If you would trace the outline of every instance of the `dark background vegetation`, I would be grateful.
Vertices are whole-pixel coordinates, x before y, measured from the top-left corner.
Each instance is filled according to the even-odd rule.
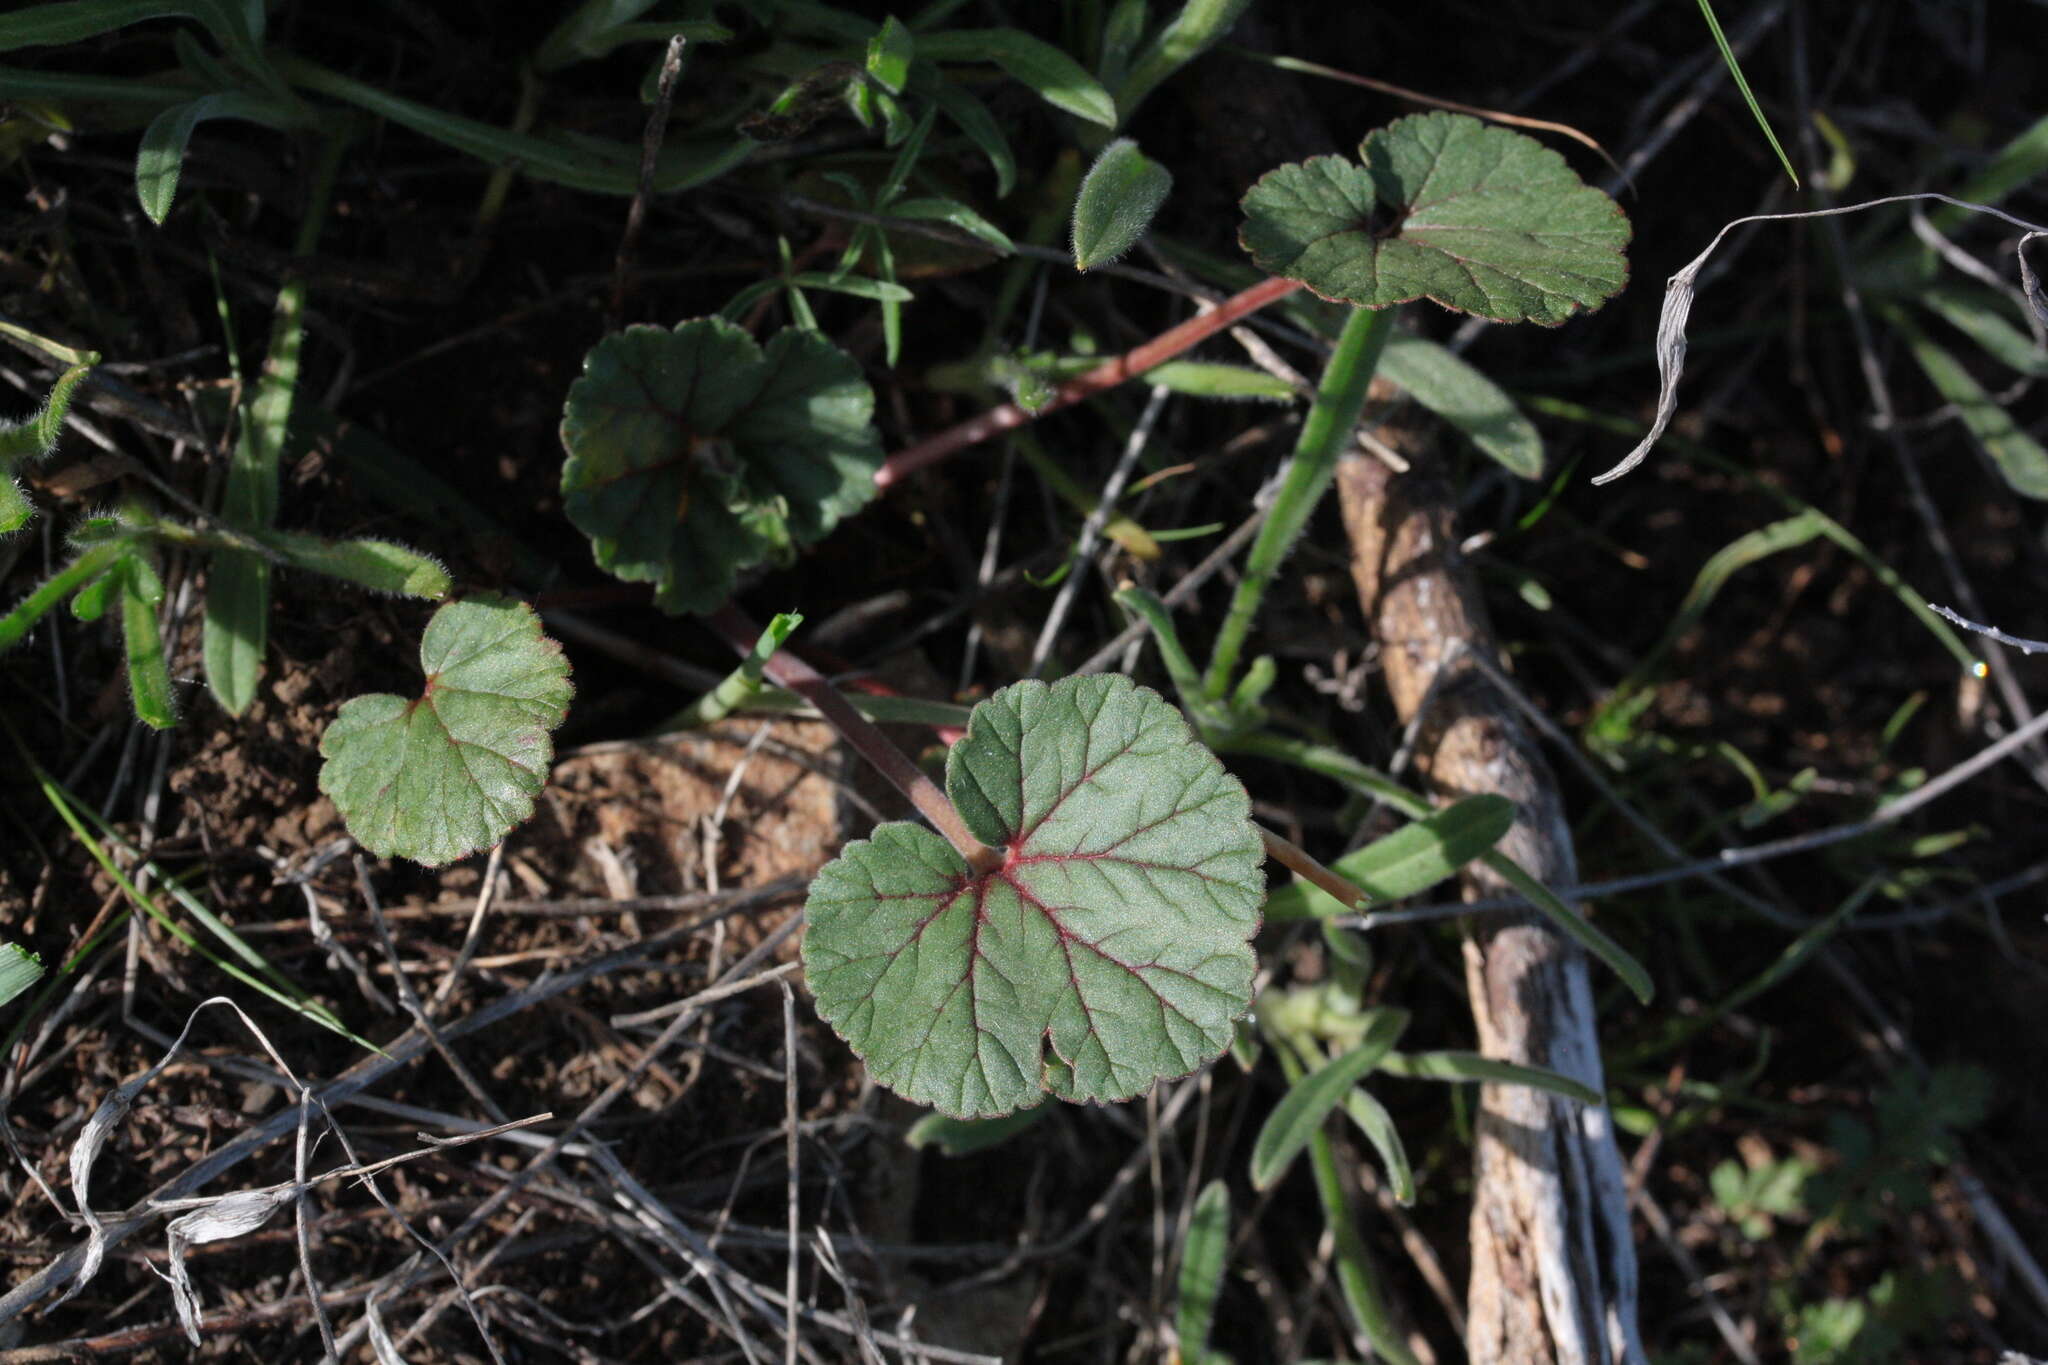
[[[1639,1007],[1603,978],[1602,1033],[1623,1141],[1650,1209],[1639,1224],[1644,1329],[1663,1360],[1733,1359],[1707,1301],[1764,1360],[1993,1360],[2004,1347],[2048,1353],[2048,1309],[2026,1286],[2024,1249],[2048,1238],[2048,938],[2039,883],[1976,894],[2041,866],[2042,757],[2000,765],[1897,830],[1760,869],[1745,883],[1791,916],[1821,916],[1874,876],[1881,889],[1826,951],[1777,987],[1694,1032],[1682,1026],[1770,967],[1796,936],[1693,883],[1601,900],[1594,908],[1661,990]],[[1928,514],[1990,620],[2019,635],[2048,635],[2039,508],[2009,489],[1883,331],[1860,355],[1823,231],[1772,224],[1732,248],[1702,294],[1677,434],[1720,459],[1666,445],[1633,477],[1588,484],[1633,441],[1563,408],[1639,424],[1649,416],[1659,285],[1729,218],[1810,205],[1786,180],[1720,65],[1695,5],[1256,5],[1255,43],[1446,98],[1572,124],[1630,163],[1631,288],[1599,313],[1557,330],[1496,328],[1465,353],[1541,414],[1552,473],[1572,472],[1531,525],[1549,483],[1529,486],[1460,453],[1466,531],[1484,534],[1497,625],[1524,686],[1577,735],[1607,691],[1658,641],[1702,564],[1729,541],[1788,514],[1775,489],[1834,517],[1926,600],[1960,604]],[[638,643],[707,669],[730,666],[709,633],[600,575],[561,512],[557,423],[584,351],[605,331],[625,201],[518,178],[496,220],[478,227],[487,167],[392,125],[363,119],[311,265],[304,403],[333,415],[288,452],[279,525],[331,535],[385,535],[443,557],[464,589],[499,589],[572,611]],[[1190,1191],[1223,1174],[1236,1186],[1234,1245],[1215,1345],[1244,1361],[1355,1356],[1305,1173],[1256,1198],[1242,1177],[1257,1120],[1279,1093],[1226,1060],[1177,1109],[1156,1100],[1056,1115],[993,1153],[951,1160],[900,1145],[905,1116],[798,1010],[805,1228],[829,1228],[858,1295],[807,1258],[799,1291],[847,1312],[855,1296],[878,1328],[1043,1360],[1158,1358],[1171,1319],[1173,1239]],[[127,719],[117,641],[66,621],[0,662],[11,737],[0,761],[0,923],[8,933],[62,963],[118,894],[31,783],[25,753],[135,837],[291,975],[377,1042],[405,1020],[377,1009],[306,924],[308,897],[388,990],[391,976],[336,820],[315,789],[319,729],[347,697],[412,687],[423,606],[284,577],[264,694],[248,717],[226,718],[195,682],[162,741]],[[1646,706],[1596,760],[1688,850],[1824,830],[2023,720],[1938,644],[1854,555],[1818,539],[1741,571],[1659,668]],[[196,440],[133,424],[104,389],[79,414],[160,477],[202,502],[218,487],[229,401],[229,337],[258,365],[282,265],[299,220],[305,149],[256,127],[206,124],[194,140],[176,210],[160,229],[142,218],[131,186],[135,131],[104,111],[74,110],[75,132],[24,136],[1,102],[0,317],[107,357],[107,373],[176,414]],[[882,500],[742,597],[758,614],[794,606],[829,640],[830,663],[881,671],[900,690],[949,699],[1014,677],[1081,516],[1021,465],[998,503],[1000,452],[970,451]],[[1744,68],[1799,166],[1826,160],[1800,100],[1825,113],[1854,151],[1838,201],[1952,187],[2038,118],[2048,15],[2038,4],[1724,3]],[[807,825],[783,817],[802,770],[755,776],[706,824],[741,747],[702,742],[570,759],[565,797],[511,840],[505,896],[520,905],[598,893],[621,898],[590,844],[629,864],[626,892],[718,890],[806,870],[858,817],[814,791]],[[507,1360],[740,1358],[699,1305],[716,1296],[642,1229],[614,1219],[603,1171],[566,1158],[481,1227],[456,1252]],[[722,1002],[593,1132],[736,1268],[780,1289],[785,1044],[772,986]],[[61,1190],[80,1123],[102,1094],[158,1057],[198,999],[237,989],[154,928],[115,935],[35,1022],[8,1061],[4,1095],[21,1156],[0,1175],[0,1273],[18,1283],[82,1238],[24,1175],[24,1162]],[[341,1114],[365,1159],[416,1148],[425,1115],[577,1110],[639,1060],[649,1032],[616,1027],[726,968],[792,913],[788,896],[452,1046],[470,1079],[431,1055],[378,1093],[421,1110]],[[776,264],[778,236],[830,263],[843,228],[788,200],[818,170],[880,158],[879,140],[843,114],[700,188],[648,202],[625,319],[667,324],[713,311]],[[170,1326],[159,1234],[134,1238],[78,1299],[0,1329],[0,1361],[53,1342],[92,1356],[318,1358],[280,1225],[195,1258],[210,1335],[195,1353]],[[502,125],[514,116],[521,65],[553,21],[540,5],[281,5],[272,41],[431,104]],[[1256,645],[1281,663],[1275,702],[1383,764],[1400,739],[1373,681],[1335,514],[1317,522],[1268,607]],[[867,366],[889,449],[992,400],[931,390],[926,371],[1026,339],[984,334],[1004,265],[928,274],[888,369],[871,303],[813,295],[826,332]],[[201,1023],[202,1054],[166,1073],[139,1102],[95,1175],[94,1205],[126,1205],[289,1098],[227,1063],[254,1053],[225,1017]],[[1470,1115],[1447,1088],[1388,1083],[1423,1186],[1403,1228],[1368,1195],[1360,1215],[1392,1296],[1440,1360],[1458,1355],[1455,1333],[1408,1247],[1426,1243],[1461,1285]],[[1162,425],[1158,466],[1194,463],[1129,506],[1151,528],[1235,522],[1291,442],[1296,413],[1177,399]],[[1143,107],[1127,131],[1177,177],[1158,236],[1233,259],[1239,184],[1190,102],[1245,76],[1245,58],[1212,53]],[[694,915],[502,913],[444,1005],[450,1018]],[[1002,204],[984,161],[956,136],[927,159],[938,180],[1014,234],[1040,205],[1070,122],[1012,82],[986,93],[1019,152],[1018,191]],[[1186,315],[1186,302],[1130,281],[1042,266],[1034,345],[1110,352]],[[40,475],[38,527],[0,553],[10,603],[61,561],[63,530],[86,510],[149,495],[75,432]],[[1470,1045],[1455,929],[1450,923],[1375,933],[1377,997],[1415,1012],[1431,1046]],[[316,1273],[343,1328],[416,1246],[354,1185],[321,1194]],[[423,992],[438,984],[462,943],[483,860],[438,873],[377,867],[375,885]],[[688,695],[618,654],[572,642],[579,697],[558,742],[576,749],[642,737]],[[383,1178],[424,1237],[451,1231],[530,1152],[461,1148]],[[550,78],[549,124],[634,142],[650,50],[581,63]],[[777,93],[746,61],[771,35],[720,5],[741,35],[692,55],[671,133],[704,130]],[[487,511],[496,529],[465,533],[430,500],[381,498],[354,474],[340,434],[372,432]],[[1333,856],[1351,839],[1354,813],[1314,778],[1247,764],[1260,816]],[[1141,399],[1123,392],[1048,420],[1036,436],[1084,486],[1099,486]],[[1588,881],[1653,869],[1663,860],[1560,762]],[[170,58],[168,22],[10,55],[43,70],[146,75]],[[1309,100],[1346,145],[1410,107],[1394,98],[1302,77]],[[362,1055],[261,1003],[248,1005],[302,1078],[333,1075]],[[1072,41],[1097,7],[969,3],[948,20]],[[1865,361],[1889,377],[1931,505],[1920,508],[1874,422]],[[1056,656],[1073,663],[1123,627],[1100,587],[1084,587]],[[406,1359],[484,1359],[482,1340],[459,1305],[406,1347]],[[1112,551],[1097,581],[1169,586],[1214,539],[1140,566]],[[1279,980],[1322,972],[1320,939],[1274,933],[1267,958]],[[1972,221],[1957,240],[2011,277],[2014,232]],[[438,1269],[381,1311],[409,1325],[447,1289]],[[0,358],[26,409],[50,373],[23,353]],[[173,674],[197,678],[196,614],[175,617]],[[288,1143],[211,1191],[289,1177]],[[968,593],[993,517],[1004,529],[1001,575]],[[1853,249],[1904,233],[1899,215],[1844,226]],[[1204,640],[1222,590],[1206,589],[1183,627]],[[806,1329],[820,1358],[852,1358],[848,1337]],[[1608,169],[1577,144],[1554,142],[1590,180]],[[1412,309],[1414,327],[1448,339],[1458,320]],[[2020,690],[2038,701],[2040,664],[2013,657]],[[2005,205],[2048,218],[2037,186]],[[2041,417],[2036,393],[2009,410],[2024,428]]]

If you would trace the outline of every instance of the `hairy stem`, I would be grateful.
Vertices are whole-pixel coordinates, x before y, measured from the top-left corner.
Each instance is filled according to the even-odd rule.
[[[1217,639],[1204,682],[1208,697],[1220,700],[1230,688],[1242,647],[1266,590],[1335,475],[1337,460],[1351,441],[1374,370],[1392,328],[1393,308],[1379,310],[1353,309],[1324,371],[1315,401],[1304,423],[1288,474],[1249,555],[1246,568]]]
[[[962,449],[1121,384],[1181,354],[1251,314],[1302,287],[1295,281],[1271,276],[1146,343],[1058,387],[1051,401],[1029,412],[1015,403],[1004,404],[892,454],[874,476],[877,489],[887,489],[907,476]]]
[[[764,663],[768,678],[808,700],[847,743],[888,779],[960,854],[976,874],[990,873],[1001,865],[1001,856],[980,842],[969,830],[945,794],[910,759],[861,714],[825,678],[791,653],[776,653]],[[744,657],[751,656],[763,632],[730,602],[703,618]]]

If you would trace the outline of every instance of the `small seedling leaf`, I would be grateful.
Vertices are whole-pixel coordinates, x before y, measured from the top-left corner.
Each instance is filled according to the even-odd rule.
[[[1580,309],[1597,307],[1625,284],[1629,221],[1610,197],[1583,183],[1559,154],[1524,136],[1463,115],[1432,113],[1405,117],[1369,135],[1361,148],[1363,166],[1333,155],[1281,166],[1254,185],[1243,200],[1242,244],[1262,269],[1303,283],[1326,298],[1378,309],[1426,296],[1449,308],[1492,320],[1559,324]]]
[[[495,844],[530,812],[552,762],[551,730],[562,721],[572,691],[561,647],[542,634],[538,617],[524,604],[483,598],[450,604],[439,609],[422,637],[420,656],[427,683],[422,696],[411,700],[388,694],[367,695],[347,701],[323,736],[320,782],[358,841],[379,857],[403,856],[433,867]]]
[[[654,583],[659,604],[671,612],[707,610],[726,598],[739,572],[817,539],[872,497],[881,450],[869,421],[874,399],[855,362],[817,335],[792,329],[779,332],[764,349],[738,327],[720,319],[695,319],[670,330],[640,325],[605,338],[586,356],[584,373],[570,389],[561,431],[567,451],[561,483],[568,517],[591,539],[598,564],[621,579]]]
[[[1362,1078],[1380,1064],[1407,1026],[1410,1016],[1406,1010],[1389,1007],[1377,1011],[1354,1048],[1327,1062],[1294,1084],[1273,1110],[1256,1139],[1250,1173],[1255,1187],[1261,1190],[1272,1188],[1328,1116]]]
[[[1114,675],[1015,684],[976,706],[947,763],[947,793],[974,836],[1005,855],[997,868],[980,876],[940,837],[920,825],[889,823],[847,849],[814,880],[806,907],[805,970],[821,1014],[890,1089],[959,1117],[1009,1113],[1048,1092],[1069,1100],[1126,1100],[1162,1078],[1182,1076],[1223,1052],[1250,1003],[1255,960],[1250,945],[1264,892],[1261,845],[1242,785],[1192,736],[1180,714],[1157,694]]]
[[[14,531],[27,524],[33,514],[31,506],[15,484],[11,473],[17,464],[42,458],[53,449],[61,432],[74,391],[99,358],[98,353],[88,353],[58,377],[41,409],[25,421],[0,420],[0,533]]]
[[[6,1005],[33,985],[42,975],[44,969],[39,956],[13,943],[0,943],[0,1006]]]
[[[905,1142],[913,1148],[936,1147],[946,1157],[959,1157],[988,1149],[1037,1124],[1049,1113],[1049,1106],[1041,1105],[994,1118],[962,1119],[937,1113],[927,1115],[911,1126],[905,1135]]]
[[[1481,793],[1395,831],[1336,861],[1331,870],[1381,903],[1416,895],[1455,874],[1463,865],[1491,849],[1513,824],[1515,804],[1502,796]],[[1271,920],[1347,914],[1350,909],[1328,894],[1302,881],[1276,891],[1268,900],[1267,915]]]
[[[1142,236],[1170,190],[1173,178],[1163,166],[1142,154],[1135,142],[1127,138],[1114,140],[1102,151],[1084,178],[1077,197],[1071,227],[1071,248],[1077,269],[1085,271],[1118,258]]]

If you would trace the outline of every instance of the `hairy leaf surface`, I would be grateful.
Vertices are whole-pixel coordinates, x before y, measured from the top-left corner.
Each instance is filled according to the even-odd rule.
[[[1532,139],[1463,115],[1433,113],[1405,117],[1369,135],[1360,148],[1362,165],[1334,155],[1281,166],[1256,183],[1243,200],[1242,244],[1262,269],[1304,283],[1323,297],[1377,309],[1426,296],[1449,308],[1494,320],[1559,324],[1579,309],[1597,307],[1625,284],[1629,221],[1609,196],[1583,183],[1560,155]]]
[[[740,328],[720,319],[695,319],[672,330],[640,325],[604,338],[586,357],[584,373],[571,388],[561,430],[567,454],[561,480],[566,512],[591,541],[598,564],[621,579],[654,583],[659,604],[673,612],[707,610],[727,598],[739,572],[822,537],[838,520],[870,499],[881,452],[869,421],[874,401],[856,363],[816,334],[785,329],[762,348]]]
[[[562,721],[572,692],[561,646],[542,634],[538,617],[525,604],[484,599],[453,603],[438,610],[421,639],[420,658],[427,682],[419,698],[374,693],[347,701],[322,737],[320,787],[335,803],[352,835],[377,856],[403,856],[434,867],[494,844],[527,816],[552,764],[551,730]]]
[[[913,1099],[961,1117],[1008,1113],[1049,1093],[1071,1100],[1122,1100],[1162,1078],[1185,1075],[1222,1052],[1250,1002],[1255,961],[1250,945],[1264,893],[1263,854],[1243,788],[1191,734],[1179,713],[1155,693],[1115,675],[1015,684],[977,706],[947,765],[947,793],[974,835],[1004,854],[1001,867],[978,877],[950,845],[920,824],[891,823],[848,848],[815,879],[806,905],[805,970],[821,1014],[864,1060],[878,1081]]]

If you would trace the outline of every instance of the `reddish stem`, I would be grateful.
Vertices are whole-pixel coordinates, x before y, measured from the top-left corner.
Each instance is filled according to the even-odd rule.
[[[1188,350],[1245,317],[1302,287],[1297,281],[1270,276],[1206,311],[1059,387],[1050,402],[1030,412],[1010,402],[908,446],[889,457],[875,475],[877,489],[887,489],[910,474],[967,447],[1123,383]]]
[[[944,793],[899,749],[837,692],[828,680],[788,650],[777,651],[764,668],[769,679],[807,699],[844,740],[896,786],[962,856],[976,874],[985,874],[1001,867],[1001,856],[980,842],[969,830]],[[750,654],[762,631],[729,601],[703,618],[744,657]]]

